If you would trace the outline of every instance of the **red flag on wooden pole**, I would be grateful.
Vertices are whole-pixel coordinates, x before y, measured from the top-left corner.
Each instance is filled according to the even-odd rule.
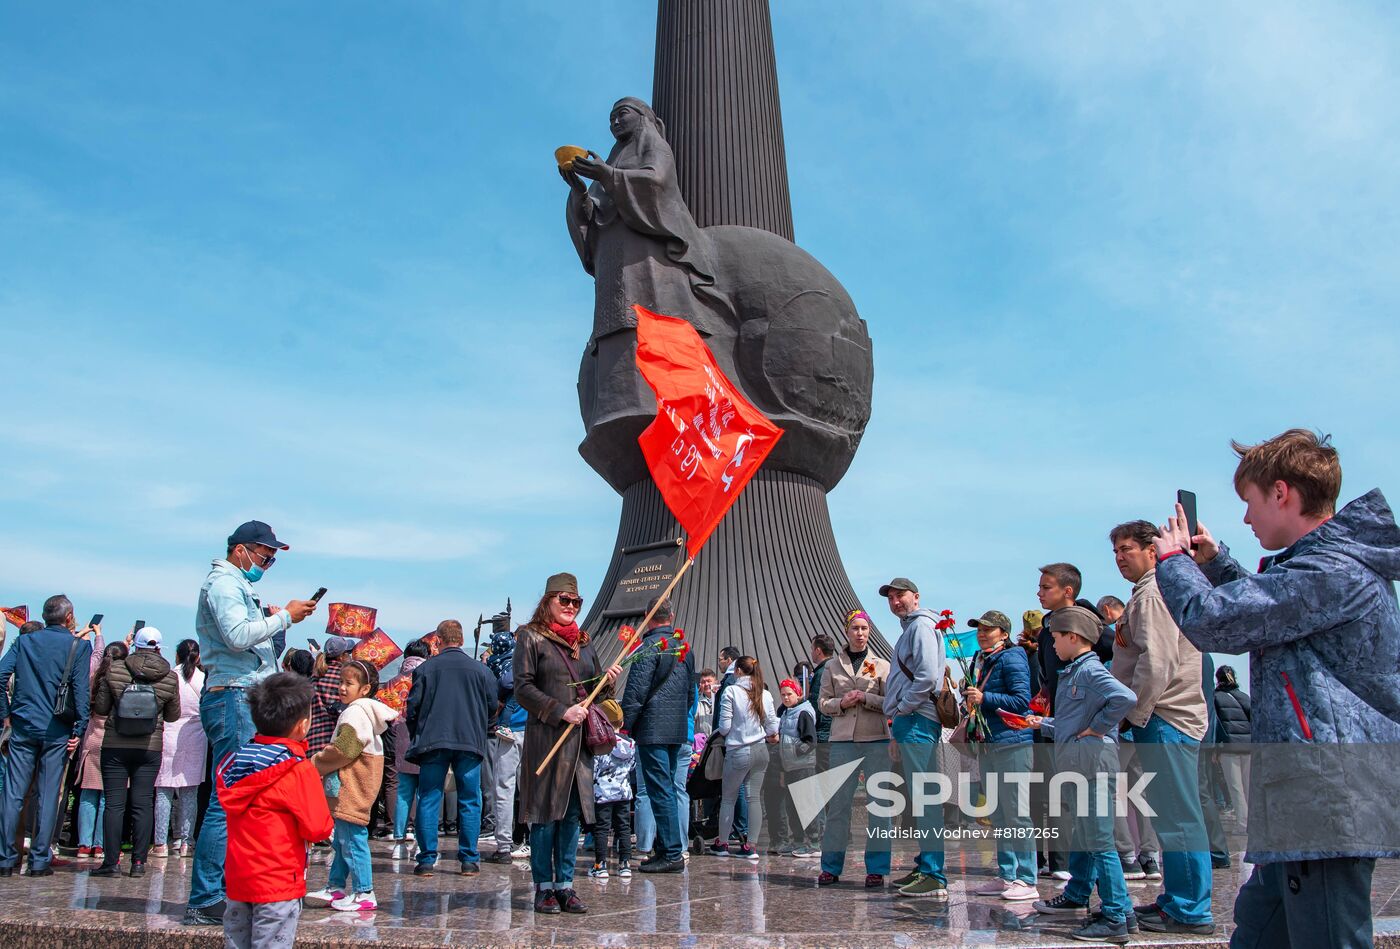
[[[688,556],[694,557],[784,433],[781,429],[750,403],[718,367],[712,354],[691,323],[634,306],[637,316],[637,365],[658,399],[658,416],[638,439],[648,467],[664,501],[686,531]]]

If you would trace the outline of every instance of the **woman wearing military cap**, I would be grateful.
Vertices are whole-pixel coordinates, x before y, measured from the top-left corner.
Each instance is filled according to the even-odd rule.
[[[575,622],[583,603],[574,574],[560,573],[550,577],[531,621],[518,632],[513,661],[516,700],[528,713],[521,759],[520,791],[523,819],[530,827],[532,877],[536,887],[534,911],[544,913],[584,913],[587,909],[572,888],[580,825],[594,822],[592,756],[585,747],[583,727],[574,727],[556,755],[538,778],[535,772],[570,724],[581,726],[588,712],[582,702],[598,676],[606,675],[611,686],[622,670],[616,665],[604,671],[588,635]]]

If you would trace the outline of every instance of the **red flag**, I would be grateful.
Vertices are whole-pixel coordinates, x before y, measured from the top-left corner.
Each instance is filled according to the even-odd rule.
[[[375,628],[372,633],[352,649],[352,657],[370,663],[381,670],[388,664],[402,655],[402,651],[382,629]]]
[[[377,610],[371,607],[344,603],[331,603],[328,608],[327,635],[335,635],[348,638],[363,639],[373,633],[376,628]]]
[[[694,557],[780,438],[783,431],[751,404],[717,366],[713,356],[691,323],[634,306],[637,316],[637,365],[658,399],[658,416],[638,439],[649,469],[664,501],[686,531],[688,555]]]
[[[24,625],[28,620],[28,608],[26,604],[21,606],[0,608],[0,613],[3,613],[4,620],[12,624],[18,628]]]

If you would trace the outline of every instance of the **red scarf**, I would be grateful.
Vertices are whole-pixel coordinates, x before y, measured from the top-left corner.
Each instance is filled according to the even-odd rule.
[[[549,628],[552,632],[566,643],[571,649],[575,648],[580,636],[580,629],[576,622],[571,623],[567,625],[560,625],[550,621]]]

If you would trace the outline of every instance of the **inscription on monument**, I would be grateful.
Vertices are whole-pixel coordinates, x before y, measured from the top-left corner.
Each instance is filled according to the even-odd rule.
[[[674,576],[683,558],[683,547],[678,539],[622,549],[618,582],[612,590],[602,615],[606,618],[640,616],[644,614],[649,600],[662,592]]]

